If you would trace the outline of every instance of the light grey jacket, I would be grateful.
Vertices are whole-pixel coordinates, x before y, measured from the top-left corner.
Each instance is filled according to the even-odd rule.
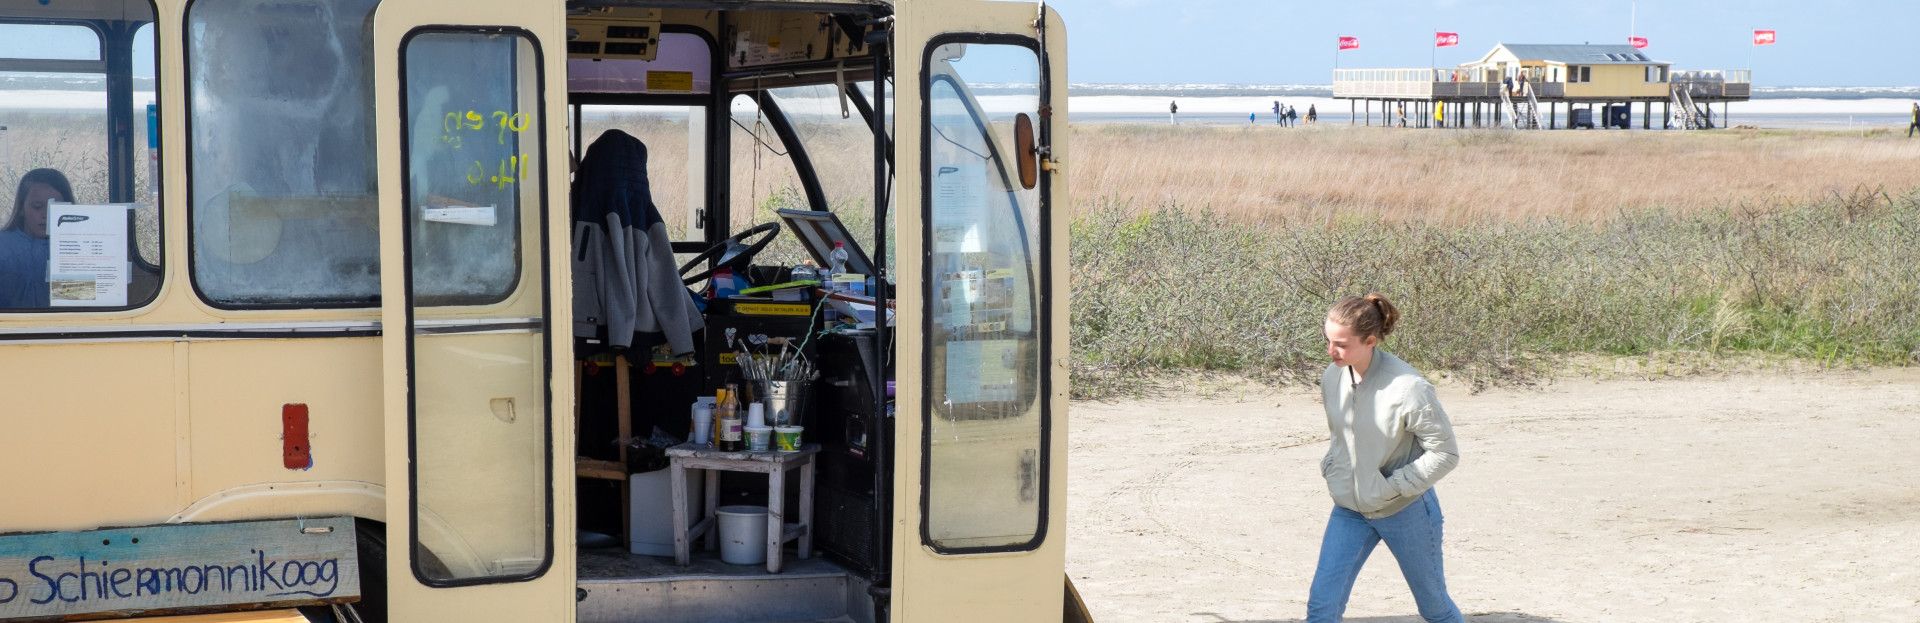
[[[1331,437],[1330,447],[1320,466],[1335,504],[1374,519],[1390,516],[1416,501],[1459,463],[1459,453],[1451,426],[1432,385],[1407,363],[1383,350],[1376,350],[1368,374],[1355,385],[1351,371],[1345,366],[1329,365],[1322,378],[1323,399]]]

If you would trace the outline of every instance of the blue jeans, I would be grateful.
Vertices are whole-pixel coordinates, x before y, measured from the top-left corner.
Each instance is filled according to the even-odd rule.
[[[1420,616],[1429,623],[1464,623],[1463,616],[1448,594],[1445,583],[1442,554],[1442,513],[1434,492],[1429,490],[1420,500],[1389,517],[1369,520],[1357,512],[1336,506],[1333,510],[1324,536],[1317,568],[1311,585],[1307,618],[1307,623],[1335,623],[1341,620],[1358,574],[1375,546],[1383,539],[1396,559],[1413,594]]]

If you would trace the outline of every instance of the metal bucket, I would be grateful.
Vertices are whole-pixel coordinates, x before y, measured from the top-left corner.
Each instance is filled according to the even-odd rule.
[[[809,383],[805,381],[776,381],[767,382],[767,402],[769,413],[769,424],[773,426],[797,426],[802,424],[801,420],[806,405]]]

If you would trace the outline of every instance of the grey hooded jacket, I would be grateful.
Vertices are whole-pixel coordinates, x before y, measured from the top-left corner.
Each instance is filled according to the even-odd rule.
[[[659,333],[677,356],[694,351],[693,332],[703,327],[702,315],[679,278],[666,226],[652,201],[646,172],[647,152],[642,142],[620,130],[607,130],[588,148],[574,180],[572,214],[574,224],[572,253],[575,337],[587,338],[604,337],[610,347],[630,348],[637,333]]]
[[[1408,364],[1383,350],[1376,350],[1367,375],[1356,384],[1349,368],[1329,365],[1322,378],[1323,399],[1331,437],[1330,447],[1320,466],[1335,504],[1374,519],[1388,517],[1410,505],[1459,464],[1459,452],[1448,416],[1440,405],[1433,386]]]

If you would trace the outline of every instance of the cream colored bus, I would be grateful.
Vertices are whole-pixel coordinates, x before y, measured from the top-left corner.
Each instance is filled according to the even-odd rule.
[[[1068,345],[1064,25],[1043,3],[938,0],[0,0],[0,193],[0,320],[0,620],[86,620],[163,616],[222,621],[1084,621],[1065,574]],[[802,411],[814,459],[782,483],[716,472],[646,495],[639,481],[665,481],[662,449],[691,437],[693,400],[736,378],[742,344],[772,333],[819,364]],[[636,553],[642,523],[719,502],[772,507],[804,490],[797,512],[773,513],[772,565],[728,565],[690,538],[688,559]],[[798,288],[801,299],[728,298],[734,289],[793,281],[834,240],[851,246],[867,296]],[[582,222],[670,239],[582,280],[575,267],[593,264]],[[638,287],[641,304],[695,313],[620,309],[604,290]],[[680,272],[651,282],[624,272],[646,260]],[[617,222],[595,200],[611,193],[630,203]],[[623,171],[610,187],[588,171]]]

